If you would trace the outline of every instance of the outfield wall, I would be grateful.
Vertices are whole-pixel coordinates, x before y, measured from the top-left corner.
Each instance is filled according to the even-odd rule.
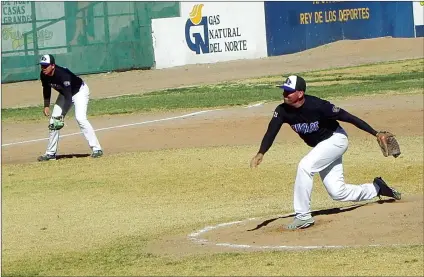
[[[414,21],[415,29],[415,36],[418,37],[424,37],[424,1],[420,1],[422,2],[413,2]]]
[[[416,32],[420,34],[422,27],[414,27],[418,23],[422,25],[422,7],[419,2],[415,3],[413,9],[413,2],[351,2],[331,1],[283,2],[251,2],[245,3],[235,2],[231,3],[221,2],[181,2],[180,11],[180,17],[157,19],[152,20],[152,31],[156,68],[164,68],[191,64],[212,63],[232,60],[257,58],[287,54],[298,52],[340,40],[353,40],[375,38],[388,36],[395,37],[414,37]]]
[[[159,19],[152,19],[152,31],[156,68],[163,68],[190,64],[211,63],[239,59],[250,59],[266,57],[265,17],[263,2],[247,2],[243,3],[237,2],[228,3],[224,2],[181,2],[180,9],[180,17]]]
[[[387,36],[398,37],[414,37],[413,13],[411,2],[345,2],[325,3],[323,2],[265,2],[265,7],[268,55],[271,56],[294,53],[336,41],[348,39],[353,40],[374,38]]]
[[[85,74],[137,68],[151,68],[154,64],[154,57],[151,32],[151,18],[175,17],[180,15],[179,2],[141,2],[121,1],[117,2],[109,1],[58,1],[54,2],[38,1],[2,1],[2,46],[1,50],[2,62],[2,68],[1,77],[2,83],[35,79],[39,78],[40,69],[37,63],[40,55],[48,53],[55,54],[57,64],[66,66],[78,74]]]

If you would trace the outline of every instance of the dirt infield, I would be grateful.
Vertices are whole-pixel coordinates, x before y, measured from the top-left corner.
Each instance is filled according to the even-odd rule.
[[[249,108],[237,107],[213,111],[184,118],[180,118],[138,125],[143,122],[182,116],[194,111],[141,115],[105,116],[90,119],[95,129],[106,128],[112,128],[96,132],[106,154],[113,154],[125,152],[157,150],[157,149],[231,145],[257,145],[262,137],[271,115],[277,103],[268,103],[260,106]],[[364,98],[357,97],[345,100],[335,100],[334,102],[360,117],[366,118],[369,123],[376,128],[387,128],[390,124],[390,130],[396,134],[416,136],[423,134],[423,95],[394,95],[392,96],[371,96]],[[44,153],[47,142],[48,131],[45,124],[5,123],[2,127],[3,134],[2,144],[16,143],[40,139],[44,140],[11,145],[2,147],[2,164],[35,162],[38,155]],[[77,125],[74,120],[68,120],[66,128],[62,129],[61,134],[67,136],[61,138],[59,146],[59,155],[80,155],[89,154],[90,150]],[[285,125],[281,128],[285,136],[278,136],[275,141],[298,140],[298,136]],[[348,124],[341,124],[348,131],[350,136],[370,136],[364,132]],[[113,128],[124,124],[136,124],[122,128]]]
[[[424,240],[422,231],[423,221],[423,196],[409,196],[400,201],[396,201],[388,199],[369,203],[352,205],[348,207],[312,211],[315,221],[315,226],[307,229],[292,231],[285,230],[283,226],[293,221],[293,215],[280,215],[261,218],[244,219],[237,221],[223,223],[197,230],[184,237],[179,236],[165,237],[153,242],[148,245],[148,251],[155,254],[163,254],[180,256],[205,253],[253,251],[273,251],[284,250],[295,251],[321,249],[335,249],[366,246],[375,247],[415,245],[422,245]]]
[[[293,220],[293,216],[284,216],[251,220],[217,228],[198,237],[206,239],[211,243],[227,241],[233,242],[234,246],[245,245],[260,248],[267,246],[286,246],[292,249],[305,249],[317,247],[342,246],[392,245],[397,244],[406,245],[410,244],[415,245],[422,243],[423,236],[418,235],[423,223],[423,197],[411,197],[400,201],[392,201],[388,200],[377,203],[355,205],[343,209],[337,208],[317,211],[313,213],[316,223],[315,228],[296,232],[285,230],[282,226],[289,223]],[[398,224],[387,224],[388,217]],[[410,203],[416,201],[417,204],[412,211]],[[364,229],[364,221],[368,226]],[[380,226],[385,226],[382,231]],[[255,236],[259,238],[257,242]],[[408,228],[404,228],[407,224]]]
[[[146,91],[163,88],[216,82],[331,67],[355,65],[373,62],[424,57],[424,39],[400,39],[382,38],[373,40],[339,42],[296,54],[251,61],[237,61],[212,65],[198,65],[162,70],[126,72],[85,76],[95,98]],[[423,195],[408,197],[398,202],[359,206],[350,210],[317,215],[317,226],[300,232],[288,233],[280,230],[280,226],[291,218],[261,218],[228,226],[203,234],[201,238],[206,239],[213,244],[209,249],[226,248],[215,246],[219,242],[249,245],[290,245],[294,246],[321,245],[366,245],[375,244],[392,245],[395,238],[405,238],[402,244],[422,244],[423,208]],[[90,119],[95,129],[110,128],[97,133],[106,155],[125,152],[154,150],[168,148],[258,144],[262,136],[276,103],[269,103],[255,107],[238,107],[215,111],[172,120],[143,124],[137,124],[149,120],[181,116],[190,112],[127,115],[123,116],[103,116]],[[334,101],[364,119],[377,129],[386,128],[391,121],[390,131],[404,135],[423,136],[423,95],[394,95],[385,97],[373,96]],[[19,143],[47,137],[47,121],[44,125],[2,123],[2,144],[12,144],[2,147],[2,164],[35,162],[36,158],[45,151],[47,140]],[[2,107],[25,106],[41,103],[41,86],[35,81],[2,85]],[[86,141],[80,133],[60,139],[60,154],[67,156],[90,154]],[[161,241],[152,246],[156,252],[172,251],[173,244],[176,252],[184,244],[188,252],[204,251],[204,245],[194,246],[185,236]],[[78,126],[71,120],[61,134],[79,133]],[[278,137],[277,141],[299,139],[284,125],[283,132],[287,135]],[[351,136],[368,136],[364,132],[342,123]],[[130,123],[134,125],[121,128],[115,126]],[[399,226],[408,226],[408,232]]]

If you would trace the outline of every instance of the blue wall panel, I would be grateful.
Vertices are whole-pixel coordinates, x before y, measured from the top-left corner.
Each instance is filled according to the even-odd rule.
[[[265,2],[265,17],[268,55],[271,56],[294,53],[339,40],[348,39],[353,40],[388,36],[397,37],[414,37],[414,28],[412,2],[344,2],[328,3],[330,2]],[[343,20],[345,12],[349,12],[348,20]],[[318,15],[322,16],[320,21]],[[311,19],[308,15],[312,15]]]
[[[416,37],[424,37],[424,25],[419,25],[415,26],[416,33]]]

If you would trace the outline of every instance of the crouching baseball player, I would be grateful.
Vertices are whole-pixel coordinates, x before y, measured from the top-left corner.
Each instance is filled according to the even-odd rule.
[[[39,63],[41,68],[40,77],[43,89],[44,107],[43,111],[45,116],[50,116],[50,110],[49,110],[51,94],[51,88],[54,88],[59,93],[51,115],[49,127],[49,140],[46,152],[43,156],[38,157],[38,161],[56,160],[56,156],[59,139],[59,130],[64,127],[64,118],[73,104],[75,108],[75,117],[78,124],[92,151],[91,157],[96,158],[103,156],[103,152],[92,126],[87,118],[87,108],[90,94],[88,86],[84,83],[82,79],[74,74],[67,68],[56,65],[54,57],[48,54],[41,57]]]
[[[314,220],[311,215],[310,205],[314,174],[319,173],[325,187],[332,199],[339,201],[360,201],[369,200],[377,196],[385,196],[400,200],[402,194],[386,184],[381,177],[374,178],[373,182],[360,185],[346,184],[344,180],[342,158],[348,147],[348,137],[344,129],[339,124],[337,120],[350,123],[362,130],[376,137],[385,157],[390,155],[396,157],[400,155],[400,150],[396,140],[389,132],[378,132],[365,122],[357,117],[325,100],[305,94],[306,88],[306,81],[301,76],[289,76],[283,85],[277,86],[283,89],[283,96],[284,102],[276,107],[260,146],[258,153],[252,159],[249,165],[253,168],[257,167],[262,161],[265,154],[271,146],[282,125],[286,122],[301,137],[308,146],[312,147],[311,151],[302,159],[298,165],[294,188],[294,203],[295,217],[293,222],[285,227],[290,230],[305,228],[314,225]]]

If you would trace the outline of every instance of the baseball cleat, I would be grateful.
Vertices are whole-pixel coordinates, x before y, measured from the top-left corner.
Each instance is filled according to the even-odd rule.
[[[95,150],[97,151],[93,151],[93,153],[91,155],[92,158],[98,158],[102,156],[103,155],[103,151],[101,150]]]
[[[373,182],[376,185],[380,188],[378,193],[377,196],[381,198],[380,196],[384,196],[393,198],[397,200],[401,200],[401,193],[396,190],[393,188],[389,187],[381,177],[376,177]]]
[[[43,161],[56,160],[56,155],[54,154],[45,154],[43,155],[38,157],[37,160],[39,161]]]
[[[301,229],[307,228],[313,225],[314,225],[314,219],[312,218],[308,218],[310,219],[303,220],[296,218],[295,218],[293,222],[286,226],[287,231],[288,230],[292,230]]]

